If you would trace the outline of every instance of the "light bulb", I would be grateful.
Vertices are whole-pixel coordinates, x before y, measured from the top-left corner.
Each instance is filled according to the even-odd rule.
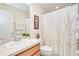
[[[56,10],[57,9],[60,7],[56,6]]]

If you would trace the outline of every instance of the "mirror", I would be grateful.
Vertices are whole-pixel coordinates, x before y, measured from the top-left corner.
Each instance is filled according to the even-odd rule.
[[[12,18],[13,14],[12,16],[10,13],[3,10],[0,10],[0,38],[3,38],[7,36],[12,32],[13,32],[13,26],[12,22],[13,22]]]
[[[17,36],[20,34],[21,35],[22,32],[31,32],[28,30],[30,30],[29,26],[30,27],[29,23],[30,25],[29,21],[29,17],[30,11],[29,5],[22,3],[0,3],[0,39],[4,39],[5,38],[6,40],[7,37],[12,38],[13,37],[14,39],[14,36]],[[15,34],[16,35],[14,35],[14,34]],[[20,37],[21,37],[22,36],[20,36]]]

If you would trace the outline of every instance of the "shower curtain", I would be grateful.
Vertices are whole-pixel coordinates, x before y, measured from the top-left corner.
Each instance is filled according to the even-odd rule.
[[[76,54],[77,42],[75,34],[76,31],[75,26],[75,21],[77,17],[78,10],[78,6],[76,3],[75,5],[69,6],[66,7],[52,12],[44,14],[42,17],[42,31],[41,29],[42,33],[42,38],[43,44],[50,46],[53,50],[53,51],[56,55],[65,56],[75,56]]]

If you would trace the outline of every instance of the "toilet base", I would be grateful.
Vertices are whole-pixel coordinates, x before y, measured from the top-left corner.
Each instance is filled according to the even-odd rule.
[[[41,52],[41,56],[52,56],[52,53]]]

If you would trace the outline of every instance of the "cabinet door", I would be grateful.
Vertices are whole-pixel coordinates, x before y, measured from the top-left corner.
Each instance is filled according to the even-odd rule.
[[[40,50],[40,45],[39,44],[37,45],[32,47],[27,50],[20,53],[15,56],[34,56],[32,55],[36,54],[36,52]]]
[[[32,56],[40,56],[40,51],[39,51],[34,55]]]

